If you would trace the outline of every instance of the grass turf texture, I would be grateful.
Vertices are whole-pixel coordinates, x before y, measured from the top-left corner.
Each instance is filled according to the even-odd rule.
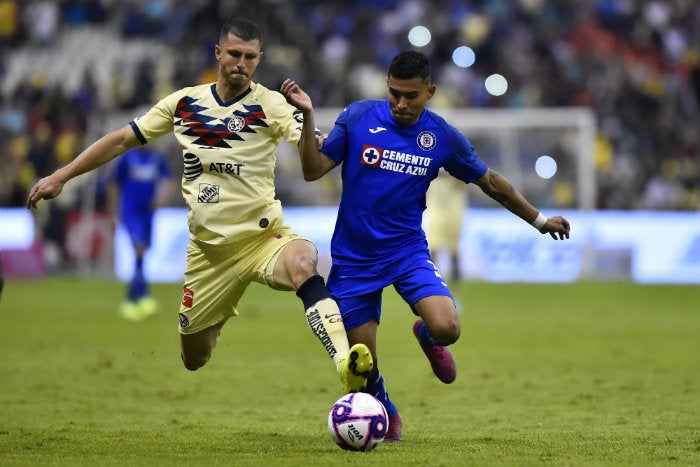
[[[300,301],[291,293],[278,292],[252,285],[240,306],[241,316],[228,321],[210,364],[195,372],[186,371],[180,361],[176,319],[181,287],[172,284],[152,287],[162,312],[144,323],[125,322],[116,313],[124,288],[117,282],[55,278],[37,282],[9,281],[0,302],[0,465],[289,466],[444,466],[467,465],[698,466],[700,462],[700,292],[696,286],[641,286],[624,283],[587,283],[551,285],[463,283],[460,288],[463,333],[452,349],[458,362],[458,379],[451,385],[443,385],[434,377],[410,330],[414,317],[390,288],[384,295],[384,320],[378,332],[381,367],[404,421],[404,443],[382,445],[370,453],[349,453],[335,447],[326,431],[326,415],[340,394],[340,384],[331,362],[304,322]]]

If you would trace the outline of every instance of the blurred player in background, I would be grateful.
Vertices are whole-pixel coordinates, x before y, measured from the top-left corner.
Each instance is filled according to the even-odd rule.
[[[362,342],[350,347],[338,307],[317,270],[318,254],[315,244],[296,235],[285,225],[280,201],[275,197],[274,174],[277,150],[282,138],[303,151],[318,151],[319,142],[313,131],[308,142],[302,138],[302,113],[287,103],[281,94],[251,81],[263,55],[258,25],[244,19],[232,19],[223,25],[214,52],[218,65],[217,82],[182,89],[164,98],[144,115],[100,138],[69,164],[37,182],[28,195],[27,206],[35,209],[39,200],[56,197],[70,179],[103,165],[132,147],[149,142],[173,132],[183,151],[182,193],[187,206],[190,235],[179,321],[182,361],[187,369],[196,370],[208,362],[224,325],[231,316],[237,315],[239,301],[250,282],[258,282],[279,290],[294,290],[304,304],[308,324],[335,363],[345,393],[365,389],[373,363],[369,349]],[[281,356],[294,366],[300,363],[282,351]],[[308,370],[299,368],[300,378]]]
[[[460,260],[460,239],[463,227],[465,214],[468,207],[468,185],[450,175],[444,170],[440,170],[438,175],[431,183],[426,195],[426,233],[430,254],[436,264],[441,267],[439,259],[442,254],[447,254],[449,265],[449,277],[452,281],[451,288],[454,292],[462,279]]]
[[[426,194],[430,183],[442,168],[465,183],[475,183],[489,196],[542,233],[549,233],[555,240],[569,237],[569,222],[561,216],[547,218],[534,207],[501,175],[488,168],[464,136],[439,116],[424,108],[437,89],[431,81],[429,60],[423,53],[405,51],[394,58],[388,70],[388,100],[356,101],[344,109],[324,143],[321,152],[315,147],[301,153],[302,170],[306,180],[317,180],[342,162],[342,194],[331,246],[332,264],[327,286],[340,307],[350,343],[365,343],[373,354],[375,368],[369,378],[367,391],[385,404],[390,420],[385,442],[401,441],[402,424],[398,410],[387,394],[384,380],[377,366],[376,343],[383,289],[391,284],[420,318],[414,323],[413,330],[437,377],[447,385],[456,378],[456,365],[447,345],[456,342],[460,334],[459,318],[451,292],[431,260],[425,235],[421,227]],[[313,107],[310,98],[292,81],[286,80],[280,88],[286,99],[304,112],[303,142],[311,140],[314,134]]]
[[[141,321],[157,312],[157,304],[150,294],[149,287],[144,271],[144,256],[151,243],[154,212],[159,207],[166,205],[174,189],[171,170],[166,159],[161,153],[140,145],[126,151],[117,161],[109,181],[109,203],[112,214],[119,212],[118,219],[128,233],[134,251],[135,259],[133,275],[128,285],[124,302],[120,305],[120,314],[128,320]]]

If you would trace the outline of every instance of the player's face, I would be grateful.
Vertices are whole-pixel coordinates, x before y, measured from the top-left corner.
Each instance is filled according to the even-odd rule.
[[[261,59],[262,55],[259,40],[245,41],[230,33],[226,40],[215,46],[215,53],[216,57],[219,62],[219,76],[233,89],[240,89],[242,90],[247,88]]]
[[[389,76],[387,80],[388,92],[388,99],[390,106],[392,116],[396,122],[402,125],[411,125],[417,122],[420,118],[428,100],[433,96],[436,86],[431,84],[419,77],[408,79],[399,79]]]

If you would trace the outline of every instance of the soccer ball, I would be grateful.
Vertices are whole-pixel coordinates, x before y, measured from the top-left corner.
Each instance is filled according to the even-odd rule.
[[[371,395],[363,392],[356,392],[345,395],[336,401],[328,414],[328,429],[331,436],[337,445],[346,450],[353,451],[369,451],[375,448],[383,441],[388,429],[388,417],[385,408],[381,402]]]

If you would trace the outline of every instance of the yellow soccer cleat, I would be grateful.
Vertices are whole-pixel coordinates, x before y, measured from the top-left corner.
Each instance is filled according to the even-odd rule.
[[[119,308],[119,314],[127,320],[136,322],[141,320],[140,311],[136,303],[131,301],[124,301]]]
[[[158,310],[158,305],[156,301],[151,297],[143,297],[136,303],[142,320],[150,317],[156,314]]]
[[[348,357],[340,362],[338,368],[344,394],[355,392],[362,392],[366,390],[367,384],[367,380],[373,368],[373,361],[372,356],[368,348],[365,344],[358,343],[352,346],[349,351]]]

